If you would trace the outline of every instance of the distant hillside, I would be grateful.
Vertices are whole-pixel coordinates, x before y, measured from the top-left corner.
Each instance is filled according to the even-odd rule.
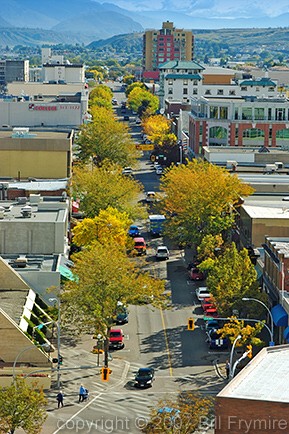
[[[289,56],[289,27],[284,28],[245,29],[238,29],[192,30],[195,37],[195,59],[202,55],[221,57],[224,53],[234,55],[242,53],[255,53],[268,50],[270,53],[279,52]],[[111,38],[103,40],[95,41],[89,44],[88,47],[95,50],[111,50],[120,53],[130,53],[137,52],[141,53],[142,49],[143,31],[142,33],[124,34],[115,36]]]
[[[125,53],[132,53],[136,52],[141,53],[143,45],[143,33],[139,33],[135,32],[135,33],[126,34],[114,36],[108,39],[102,39],[91,43],[86,47],[93,50],[108,50],[116,52],[120,54]]]

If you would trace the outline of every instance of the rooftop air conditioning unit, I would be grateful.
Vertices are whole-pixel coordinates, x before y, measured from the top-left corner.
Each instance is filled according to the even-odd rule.
[[[21,213],[24,218],[31,218],[32,214],[32,207],[28,205],[27,205],[22,208],[21,209]]]
[[[14,264],[15,267],[20,268],[25,268],[27,265],[28,260],[27,259],[25,255],[20,255],[19,257],[15,259]]]
[[[265,167],[265,173],[273,173],[277,170],[277,166],[274,164],[266,164]]]
[[[18,204],[24,205],[26,204],[28,199],[26,198],[28,197],[18,197],[17,200]]]
[[[278,170],[279,169],[283,169],[283,162],[276,162],[274,163]]]
[[[227,160],[226,164],[226,168],[229,169],[234,170],[236,169],[238,164],[237,161],[229,160]]]

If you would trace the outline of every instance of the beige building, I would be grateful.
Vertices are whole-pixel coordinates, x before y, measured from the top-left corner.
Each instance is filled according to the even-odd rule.
[[[14,270],[0,257],[0,273],[1,277],[0,288],[1,295],[0,322],[0,367],[1,371],[0,380],[0,386],[6,386],[10,384],[14,375],[19,375],[28,376],[29,381],[37,381],[46,388],[50,388],[51,382],[51,362],[49,353],[45,352],[43,348],[34,344],[32,340],[33,329],[32,324],[33,320],[37,324],[43,322],[43,316],[45,313],[41,306],[41,301],[36,294]],[[50,350],[55,350],[44,336],[41,342],[45,343]],[[36,317],[41,313],[41,320]],[[52,319],[47,316],[47,322]],[[41,372],[41,376],[36,375]]]
[[[72,146],[74,134],[73,129],[70,134],[58,132],[36,132],[30,133],[28,128],[14,128],[13,131],[0,131],[0,178],[7,178],[26,179],[31,178],[54,179],[66,178],[70,176],[72,164]]]

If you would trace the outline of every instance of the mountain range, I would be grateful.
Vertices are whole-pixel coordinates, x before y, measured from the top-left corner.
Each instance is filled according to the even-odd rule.
[[[288,0],[280,0],[275,4],[267,0],[243,0],[239,2],[232,2],[228,0],[156,0],[152,2],[148,0],[113,0],[109,3],[90,0],[8,0],[0,0],[0,46],[18,44],[33,45],[63,43],[82,43],[87,44],[93,41],[109,38],[115,35],[140,32],[147,28],[161,28],[162,22],[167,20],[173,21],[176,27],[190,29],[250,28],[281,27],[289,26],[289,5]]]

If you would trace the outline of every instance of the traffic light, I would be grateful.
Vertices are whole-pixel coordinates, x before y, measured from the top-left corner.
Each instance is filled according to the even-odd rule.
[[[248,352],[247,356],[248,358],[252,358],[253,357],[252,352],[252,345],[247,345],[247,354]]]
[[[112,371],[107,367],[103,367],[101,370],[101,377],[102,381],[107,381],[109,380],[109,376]]]
[[[188,320],[188,324],[187,329],[190,330],[194,330],[195,328],[194,320],[193,318],[189,318]]]

